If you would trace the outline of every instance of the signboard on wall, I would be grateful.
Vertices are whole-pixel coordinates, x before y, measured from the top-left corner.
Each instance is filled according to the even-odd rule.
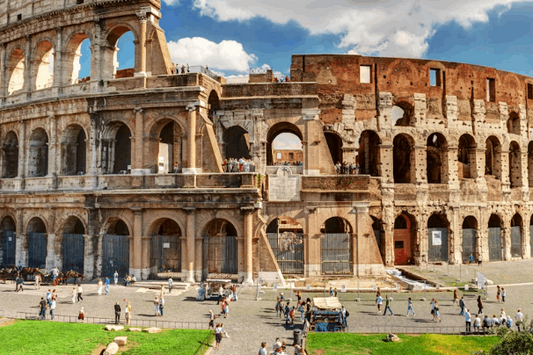
[[[300,175],[293,175],[290,167],[280,167],[277,171],[275,175],[270,175],[268,180],[269,184],[269,201],[300,201]]]
[[[442,244],[442,232],[440,231],[432,231],[432,245],[435,246],[441,246]]]

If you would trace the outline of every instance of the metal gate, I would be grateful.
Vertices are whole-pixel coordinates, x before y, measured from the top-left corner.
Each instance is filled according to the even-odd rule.
[[[15,266],[16,239],[15,232],[7,230],[3,232],[2,243],[2,266]]]
[[[512,226],[511,229],[511,256],[514,257],[522,257],[521,236],[521,227],[519,226]]]
[[[268,240],[276,259],[282,273],[288,273],[303,274],[304,270],[304,257],[303,234],[290,232],[285,232],[283,233],[267,233]]]
[[[463,236],[462,245],[462,257],[463,263],[470,263],[470,255],[474,255],[474,260],[477,260],[476,255],[476,229],[471,229],[466,228],[462,230],[462,238]]]
[[[351,264],[352,258],[352,251],[350,234],[343,233],[341,234],[323,234],[321,240],[321,266],[322,274],[351,274],[352,272]]]
[[[429,248],[428,253],[430,262],[437,261],[447,261],[448,259],[447,228],[428,228],[428,237],[429,241],[428,244]]]
[[[203,247],[203,273],[207,278],[207,274],[211,273],[238,274],[237,245],[237,241],[235,236],[216,236],[214,237],[204,236]]]
[[[68,271],[70,270],[82,273],[84,272],[84,236],[80,234],[64,234],[63,237],[62,247],[63,249],[63,271]]]
[[[489,261],[502,261],[502,256],[501,233],[501,227],[492,227],[488,228],[489,238]]]
[[[166,271],[171,272],[181,272],[181,245],[180,236],[167,236],[158,235],[152,236],[151,245],[151,260],[150,267],[157,267],[157,272],[162,272]]]
[[[104,235],[103,240],[102,272],[103,277],[107,276],[111,279],[116,269],[118,271],[119,277],[123,277],[129,273],[129,236],[119,235]]]
[[[530,225],[530,252],[532,258],[533,256],[533,225]]]
[[[29,233],[28,258],[28,267],[33,268],[46,268],[47,241],[47,233]]]

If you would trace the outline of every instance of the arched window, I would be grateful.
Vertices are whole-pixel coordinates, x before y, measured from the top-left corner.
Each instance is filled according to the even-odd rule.
[[[61,167],[62,175],[84,175],[86,172],[86,136],[83,128],[79,125],[70,125],[65,130],[63,134],[61,155],[62,157],[62,165]]]
[[[54,52],[53,45],[48,41],[41,41],[38,45],[35,54],[35,62],[33,70],[35,76],[34,79],[33,89],[38,90],[48,88],[53,86],[54,76]]]
[[[414,166],[413,149],[414,142],[410,136],[402,134],[398,134],[393,141],[393,163],[394,183],[414,183],[412,168]]]
[[[445,137],[439,133],[433,133],[428,137],[427,144],[427,177],[428,183],[447,183],[447,143]]]
[[[135,39],[133,34],[127,26],[116,26],[109,34],[107,38],[107,46],[104,50],[103,77],[106,79],[133,77],[136,68],[135,57]]]
[[[7,81],[8,85],[7,90],[8,95],[12,94],[23,89],[24,87],[25,57],[25,53],[19,48],[15,48],[12,52],[8,60],[6,68]]]
[[[324,133],[326,140],[332,159],[333,164],[342,163],[343,163],[343,156],[342,147],[343,145],[342,138],[337,135],[336,133],[330,132],[324,132]]]
[[[28,151],[28,177],[42,177],[48,175],[48,136],[46,132],[41,128],[36,128],[32,133],[30,137]]]
[[[85,233],[85,228],[82,222],[76,216],[70,216],[67,220],[63,228],[62,238],[57,238],[63,254],[63,270],[67,271],[72,270],[80,273],[84,273],[84,253],[85,241],[84,237]]]
[[[303,153],[301,142],[302,140],[302,135],[298,127],[288,122],[280,122],[271,127],[267,135],[267,165],[277,165],[285,163],[285,161],[289,159],[288,153],[292,152],[295,156]],[[284,159],[284,152],[288,156]],[[300,161],[303,161],[303,154],[302,158]]]
[[[494,136],[490,136],[486,141],[485,162],[485,175],[493,175],[497,179],[501,179],[501,146],[498,139]]]
[[[522,158],[521,154],[520,147],[517,142],[513,141],[510,145],[509,150],[509,180],[511,188],[520,187],[522,186],[521,179],[522,181],[521,166],[521,162]]]
[[[6,136],[3,143],[2,150],[2,178],[15,178],[18,174],[18,154],[19,150],[18,143],[18,139],[16,135],[12,130]]]
[[[288,217],[278,217],[271,222],[267,228],[267,236],[271,247],[280,269],[282,273],[297,274],[304,274],[304,245],[303,228],[294,218]]]
[[[237,159],[243,158],[247,159],[251,158],[250,152],[249,133],[243,128],[239,126],[234,126],[229,128],[224,131],[225,151],[225,155],[226,159],[232,158]]]
[[[517,113],[513,111],[509,113],[509,118],[507,122],[507,127],[508,133],[520,135],[520,119],[518,113]]]
[[[91,42],[87,35],[80,33],[71,37],[68,43],[64,56],[64,61],[66,68],[66,74],[63,79],[64,81],[64,85],[68,85],[82,83],[90,80],[91,72]]]
[[[464,134],[459,138],[458,155],[458,179],[467,178],[474,178],[476,169],[475,150],[476,146],[473,137],[468,134]]]
[[[360,167],[360,173],[373,176],[380,176],[381,168],[380,158],[379,151],[379,146],[381,143],[380,139],[376,132],[368,130],[362,132],[359,142],[359,149],[357,154],[358,160],[358,164]]]
[[[181,272],[181,230],[176,222],[170,219],[158,219],[151,228],[150,263],[151,275],[156,277],[158,272]]]
[[[413,107],[407,103],[403,102],[399,104],[392,107],[392,121],[394,126],[414,126],[413,113]]]

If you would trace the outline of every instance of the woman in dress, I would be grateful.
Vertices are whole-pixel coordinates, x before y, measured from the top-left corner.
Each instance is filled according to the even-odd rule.
[[[97,286],[97,293],[99,297],[102,293],[103,281],[102,283],[101,277],[98,281]]]
[[[154,305],[154,315],[157,316],[158,316],[160,311],[159,306],[160,304],[157,296],[156,295],[153,303]]]
[[[126,325],[130,325],[131,318],[132,314],[132,308],[130,302],[128,302],[126,307],[125,308],[125,313]]]

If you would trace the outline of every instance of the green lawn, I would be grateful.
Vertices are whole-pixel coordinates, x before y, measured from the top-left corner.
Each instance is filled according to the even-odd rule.
[[[212,332],[205,330],[167,330],[157,334],[121,331],[115,332],[108,332],[104,330],[104,325],[33,321],[18,321],[11,325],[0,327],[0,354],[44,354],[48,355],[59,354],[77,355],[90,354],[100,345],[105,345],[112,341],[116,336],[128,336],[128,345],[133,344],[130,349],[122,353],[139,355],[146,354],[194,354],[204,339]],[[215,336],[211,336],[206,343],[210,344]]]
[[[449,335],[427,334],[416,336],[411,336],[399,334],[401,341],[393,343],[385,342],[386,334],[377,334],[368,335],[348,333],[309,333],[309,337],[307,345],[307,350],[310,355],[365,354],[377,354],[381,355],[392,354],[413,354],[422,355],[429,354],[433,355],[438,354],[470,355],[471,351],[485,350],[489,350],[492,345],[499,342],[499,338],[495,336],[459,336]]]

